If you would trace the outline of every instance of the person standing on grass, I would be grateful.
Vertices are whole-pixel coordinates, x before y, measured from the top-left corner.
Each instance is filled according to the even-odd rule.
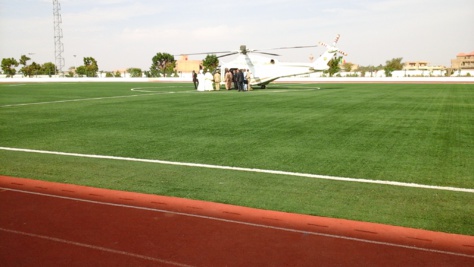
[[[199,82],[197,76],[197,74],[193,69],[192,74],[192,80],[194,84],[195,89],[199,88],[198,87]]]
[[[240,69],[239,71],[238,69],[237,76],[237,81],[238,91],[241,92],[239,91],[244,91],[244,75],[242,69]]]
[[[217,69],[214,75],[214,82],[215,90],[218,91],[220,90],[221,75],[219,69]]]
[[[254,90],[251,87],[250,83],[252,78],[252,74],[248,68],[246,74],[247,86],[247,90],[249,91]]]
[[[197,81],[198,86],[197,87],[197,91],[204,91],[204,74],[202,68],[199,72],[198,76],[197,74],[198,83]]]
[[[207,69],[205,74],[204,75],[205,83],[204,87],[204,91],[213,91],[213,76],[211,72]]]
[[[229,71],[226,67],[225,72],[225,86],[226,90],[230,90],[232,87],[233,76],[231,71]]]
[[[238,90],[238,69],[234,69],[233,72],[233,77],[234,89],[237,90]]]

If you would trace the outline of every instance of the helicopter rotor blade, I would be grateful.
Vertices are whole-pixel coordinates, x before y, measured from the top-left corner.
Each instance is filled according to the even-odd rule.
[[[333,44],[331,47],[335,48],[336,49],[338,53],[343,54],[341,55],[346,56],[349,55],[345,52],[340,50],[336,47],[337,43],[338,42],[340,38],[340,34],[337,34]],[[330,46],[326,44],[327,43],[319,42],[319,45],[329,48]]]
[[[263,50],[278,50],[291,49],[295,49],[310,48],[319,46],[317,45],[306,45],[304,46],[299,46],[283,47],[274,48],[266,49]]]
[[[337,34],[333,44],[334,47],[336,45],[340,37],[340,34]]]
[[[213,55],[227,53],[234,53],[234,51],[216,51],[212,52],[208,52],[192,53],[183,53],[179,54],[179,56],[183,56],[200,55]]]
[[[327,47],[329,46],[325,43],[321,42],[319,42],[319,45],[326,47]]]
[[[230,56],[233,55],[240,53],[238,52],[232,52],[222,55],[216,57],[219,58]]]
[[[205,55],[214,54],[212,55],[220,54],[224,54],[216,57],[219,57],[217,58],[225,57],[241,53],[242,54],[246,55],[248,53],[258,53],[273,56],[280,56],[279,54],[266,52],[265,51],[277,50],[292,49],[300,49],[307,48],[318,47],[318,45],[309,45],[299,46],[281,47],[266,49],[254,50],[256,49],[247,49],[246,45],[241,45],[241,46],[239,51],[215,51],[211,52],[189,53],[183,53],[178,56]],[[320,43],[320,45],[327,46],[326,44]]]
[[[339,50],[338,49],[338,53],[342,54],[343,56],[347,56],[348,54],[346,52]]]
[[[252,53],[257,53],[266,55],[277,56],[281,56],[279,54],[264,52],[256,51]]]

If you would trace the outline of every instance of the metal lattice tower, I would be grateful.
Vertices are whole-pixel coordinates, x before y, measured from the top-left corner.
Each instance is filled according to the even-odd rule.
[[[62,41],[63,34],[62,31],[61,25],[62,21],[60,12],[61,8],[60,5],[59,0],[53,0],[53,4],[54,26],[54,33],[55,55],[55,61],[57,69],[59,73],[62,73],[62,70],[65,64],[65,61],[63,56],[64,48]]]

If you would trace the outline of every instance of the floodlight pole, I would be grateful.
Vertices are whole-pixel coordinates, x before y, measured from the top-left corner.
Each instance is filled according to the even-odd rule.
[[[62,21],[60,11],[61,10],[59,0],[53,0],[53,4],[54,26],[54,33],[55,55],[55,59],[56,67],[59,73],[62,73],[62,70],[65,64],[65,61],[63,55],[64,49],[63,45],[62,40],[63,35],[61,25]]]

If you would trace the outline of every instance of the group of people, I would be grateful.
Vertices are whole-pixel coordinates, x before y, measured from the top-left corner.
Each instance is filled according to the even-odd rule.
[[[252,73],[247,69],[248,70],[242,69],[230,69],[232,70],[225,69],[225,84],[226,90],[230,90],[234,89],[239,91],[248,91],[252,90],[251,85],[250,87],[250,82],[252,78]]]
[[[204,69],[200,69],[199,73],[196,73],[193,69],[192,76],[194,85],[196,90],[201,91],[213,91],[214,89],[218,90],[220,89],[220,75],[219,71],[216,71],[214,75],[208,70],[204,73]],[[215,80],[219,80],[219,86],[217,87],[218,86],[213,87]]]
[[[229,69],[225,69],[224,79],[225,89],[228,90],[238,90],[239,92],[244,91],[248,91],[252,90],[249,82],[252,78],[252,74],[249,70],[241,69]],[[221,86],[221,75],[220,70],[217,69],[213,75],[209,70],[205,71],[201,68],[198,74],[193,69],[192,76],[193,81],[196,91],[219,91]]]

